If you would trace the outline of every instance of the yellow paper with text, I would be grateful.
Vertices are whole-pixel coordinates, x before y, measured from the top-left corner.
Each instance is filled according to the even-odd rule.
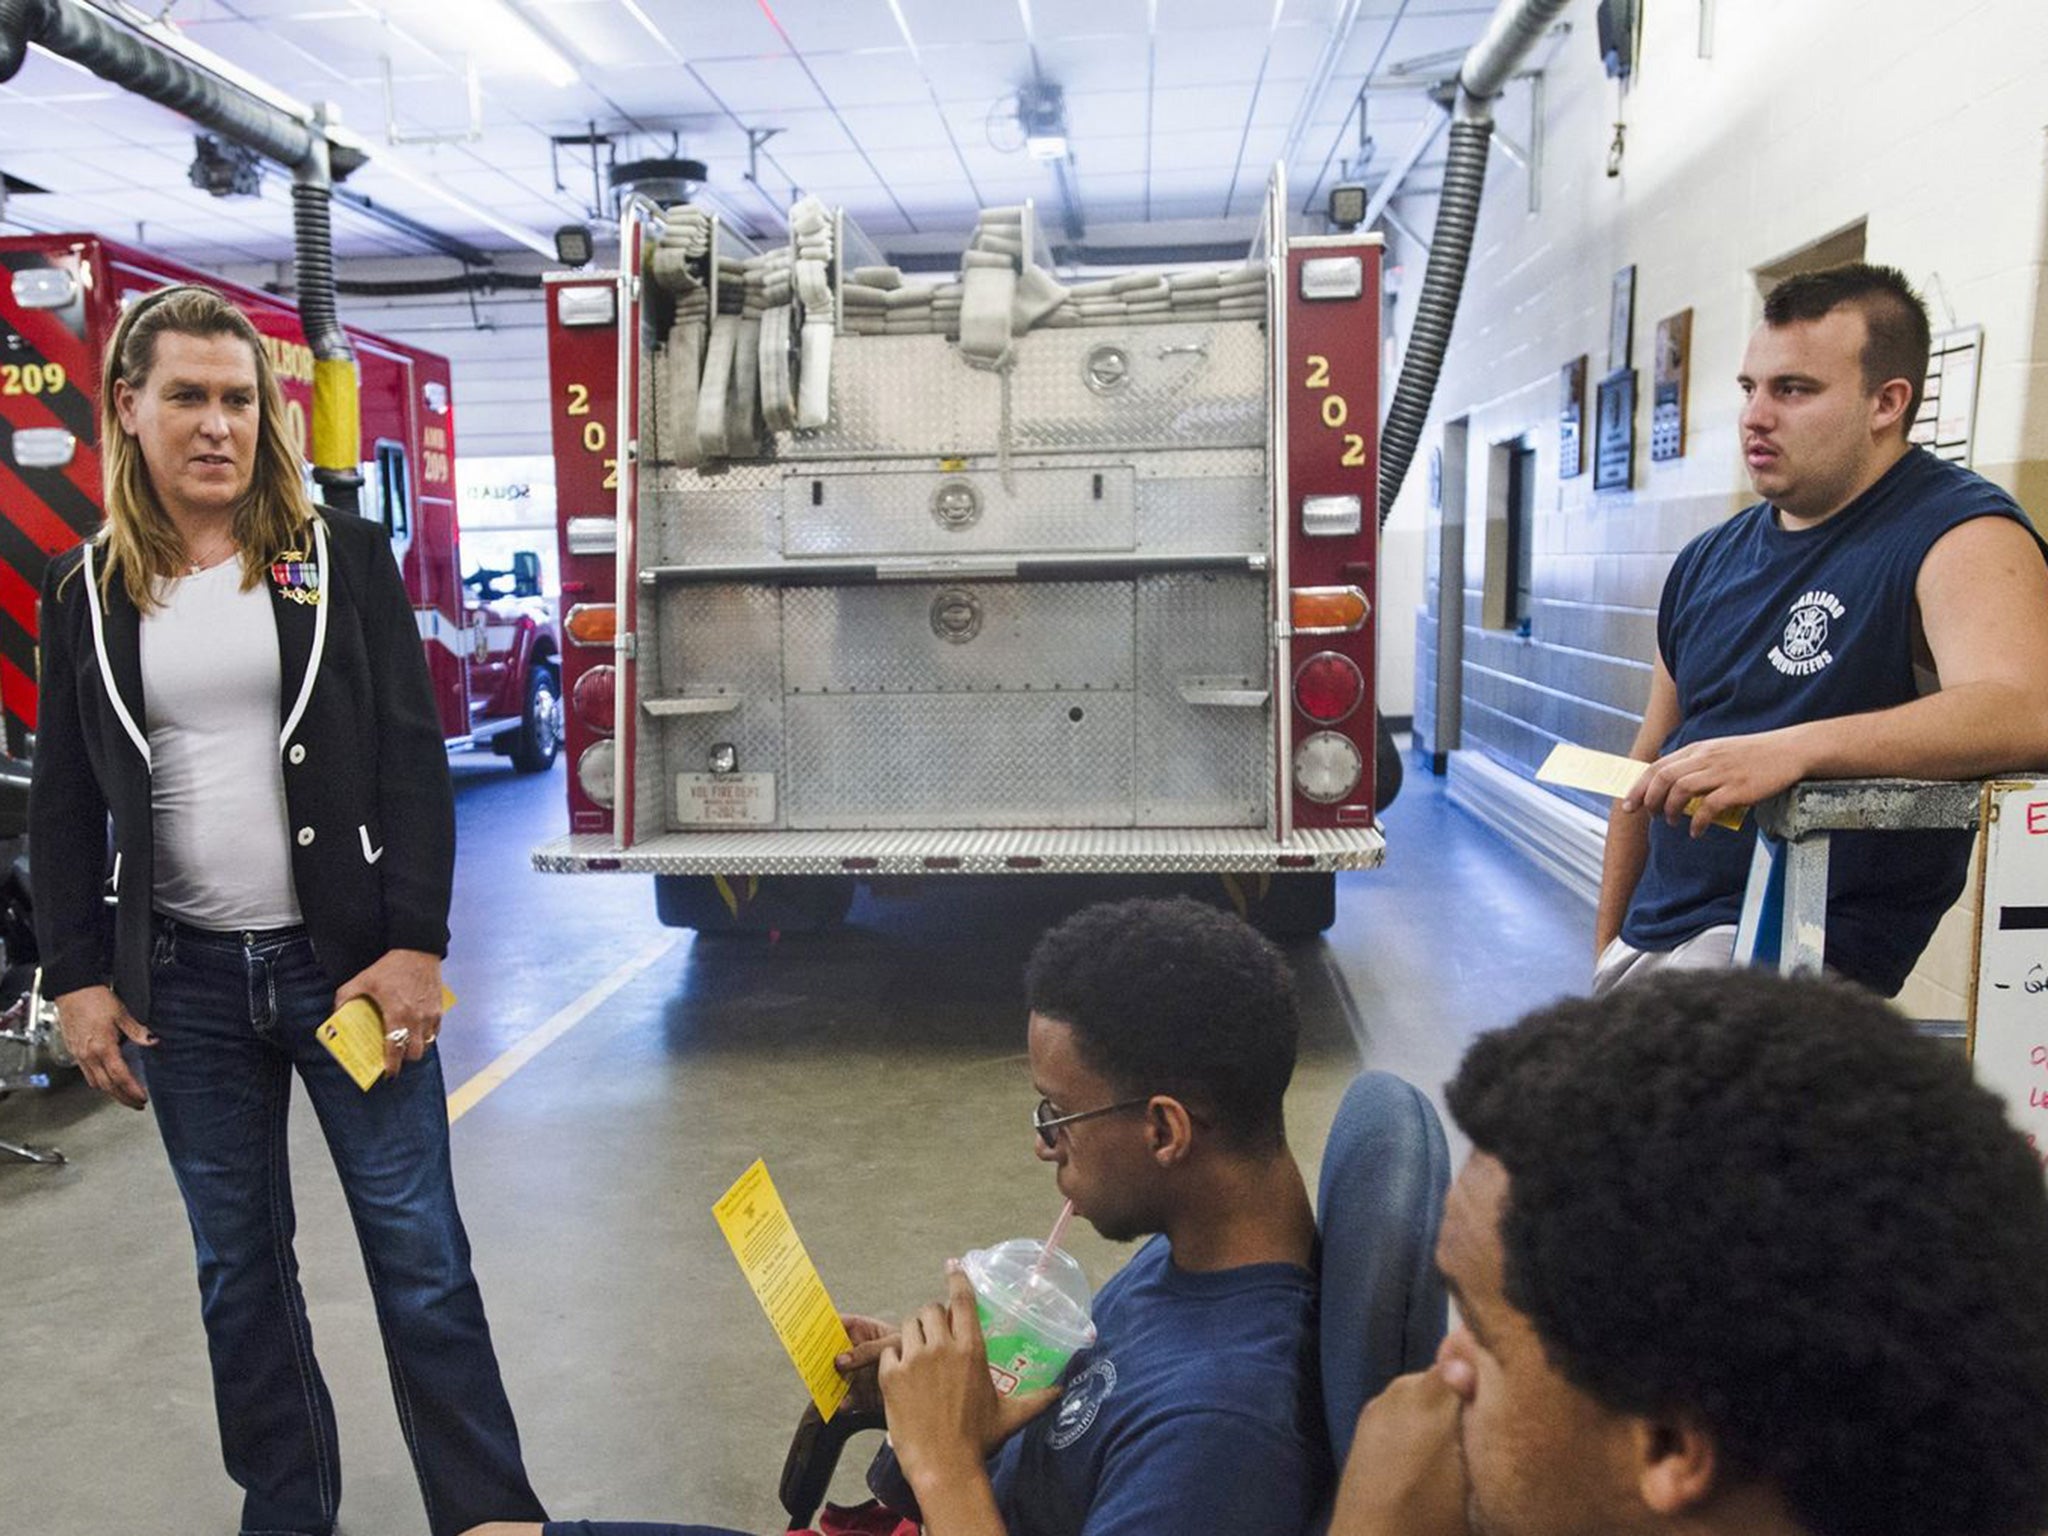
[[[761,1306],[808,1389],[822,1417],[829,1421],[847,1394],[848,1385],[834,1365],[835,1357],[851,1347],[851,1341],[762,1161],[757,1159],[714,1205],[714,1215]]]
[[[1601,752],[1568,743],[1560,743],[1552,749],[1536,776],[1539,781],[1618,798],[1625,796],[1641,776],[1648,765],[1634,758]],[[1715,824],[1738,831],[1747,813],[1746,808],[1732,807],[1715,817]],[[1686,806],[1689,815],[1699,802],[1695,799]]]

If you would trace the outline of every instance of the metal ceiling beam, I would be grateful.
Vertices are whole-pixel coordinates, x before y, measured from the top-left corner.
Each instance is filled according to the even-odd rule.
[[[1403,157],[1381,182],[1371,198],[1362,221],[1363,227],[1370,229],[1400,190],[1404,181],[1429,151],[1451,120],[1451,112],[1439,106],[1425,124]]]
[[[1306,92],[1299,103],[1283,144],[1280,162],[1291,166],[1324,93],[1328,88],[1359,19],[1364,0],[1344,0],[1343,6],[1322,51]]]
[[[935,84],[924,62],[921,52],[898,0],[887,0],[892,15],[924,83],[936,115],[976,205],[981,207],[983,198],[951,123],[945,112]],[[1155,7],[1158,0],[1149,0]]]
[[[1305,214],[1313,211],[1324,180],[1349,132],[1352,112],[1362,112],[1365,90],[1363,86],[1354,98],[1351,111],[1347,112],[1316,176],[1309,186],[1301,210]],[[1368,83],[1378,70],[1389,50],[1398,29],[1404,19],[1411,0],[1400,0],[1400,5],[1389,20],[1379,46],[1365,73]]]
[[[1251,101],[1248,107],[1222,210],[1222,217],[1229,218],[1257,110],[1257,105],[1271,61],[1275,42],[1286,0],[1274,0],[1265,47],[1254,79]]]
[[[79,0],[25,0],[28,8],[67,3],[73,11],[86,12],[86,25],[140,34],[150,44],[251,98],[251,106],[267,106],[283,119],[307,126],[315,120],[315,109],[195,42],[161,20],[127,5],[88,7]],[[553,256],[552,240],[547,236],[481,208],[388,151],[374,154],[377,171],[395,175],[412,187],[538,253]],[[321,124],[337,179],[374,158],[372,144],[335,121]],[[194,115],[186,108],[168,101],[161,103],[186,116]],[[23,0],[0,0],[7,9],[23,8]],[[272,153],[281,165],[299,163]],[[268,145],[256,144],[265,154],[272,154]],[[290,149],[290,135],[278,147]],[[206,122],[228,133],[234,129]]]
[[[348,188],[337,186],[331,190],[335,200],[365,218],[411,238],[442,254],[452,257],[470,266],[489,266],[492,259],[490,254],[471,244],[399,211],[377,203],[372,198]]]

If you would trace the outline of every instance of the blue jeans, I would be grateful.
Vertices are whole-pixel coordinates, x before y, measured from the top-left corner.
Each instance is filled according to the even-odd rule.
[[[316,1040],[315,1029],[333,1010],[333,987],[303,930],[215,935],[159,918],[152,970],[154,1047],[138,1051],[158,1126],[192,1226],[225,1467],[244,1492],[242,1536],[330,1536],[342,1488],[332,1404],[317,1364],[297,1268],[286,1131],[293,1070],[304,1082],[335,1163],[363,1253],[399,1416],[434,1536],[448,1536],[488,1520],[544,1520],[524,1470],[452,1187],[445,1091],[436,1051],[363,1093]]]

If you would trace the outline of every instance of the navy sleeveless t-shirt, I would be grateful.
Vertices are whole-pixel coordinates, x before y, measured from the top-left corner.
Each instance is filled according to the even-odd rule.
[[[1760,502],[1689,542],[1675,561],[1664,588],[1657,625],[1661,655],[1676,684],[1682,721],[1659,753],[1695,742],[1895,707],[1929,691],[1914,662],[1915,586],[1924,555],[1951,528],[1981,516],[2003,516],[2030,526],[2011,496],[1984,479],[1915,447],[1860,497],[1818,527],[1796,532],[1780,527],[1772,505]],[[1831,837],[1826,963],[1887,997],[1897,992],[1966,879],[1973,835],[1966,831],[1838,832]],[[1642,950],[1668,950],[1712,926],[1737,923],[1756,836],[1753,819],[1739,833],[1713,827],[1699,840],[1659,819],[1651,821],[1648,859],[1621,933],[1627,943]]]

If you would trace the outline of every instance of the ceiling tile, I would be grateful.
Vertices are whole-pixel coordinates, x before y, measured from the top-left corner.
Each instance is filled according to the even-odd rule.
[[[1266,51],[1268,34],[1264,28],[1237,27],[1204,31],[1163,32],[1157,47],[1157,84],[1162,88],[1238,83],[1249,86]]]
[[[1212,30],[1244,26],[1249,17],[1264,21],[1269,16],[1272,8],[1261,0],[1159,0],[1159,26],[1162,33],[1184,33],[1194,30]]]
[[[768,57],[700,59],[695,62],[696,71],[727,108],[743,116],[773,113],[783,105],[809,107],[818,104],[817,93],[797,61],[786,54]]]
[[[998,98],[1010,95],[1032,78],[1029,52],[1020,41],[1004,43],[954,43],[921,49],[922,62],[942,103],[977,103],[984,108]]]
[[[638,1],[665,37],[689,59],[772,54],[784,51],[784,44],[757,4],[744,0],[645,0]]]
[[[1148,71],[1148,44],[1142,34],[1093,40],[1064,39],[1041,44],[1039,54],[1045,78],[1062,86],[1070,94],[1144,87]]]
[[[1142,173],[1148,166],[1148,147],[1154,155],[1157,151],[1143,134],[1079,138],[1074,139],[1073,153],[1078,169],[1091,178],[1099,174]]]
[[[493,0],[183,0],[173,15],[191,39],[297,98],[335,101],[374,159],[350,184],[388,206],[497,250],[507,237],[373,162],[401,160],[493,212],[539,230],[581,213],[591,198],[589,161],[565,150],[551,165],[548,136],[582,132],[593,119],[622,159],[669,153],[670,137],[709,166],[711,197],[766,226],[778,221],[793,180],[848,206],[879,231],[971,226],[975,199],[1057,201],[1052,171],[1022,155],[1012,99],[1035,70],[1017,0],[898,0],[917,52],[905,43],[886,0],[636,0],[666,42],[651,36],[621,0],[515,0],[585,66],[582,82],[554,90],[520,71],[476,18],[496,14]],[[1159,0],[1155,88],[1145,0],[1029,0],[1038,45],[1036,67],[1066,91],[1074,183],[1088,219],[1142,217],[1150,166],[1154,219],[1182,207],[1213,221],[1235,176],[1239,203],[1254,197],[1321,61],[1341,0],[1286,0],[1275,30],[1271,0]],[[66,195],[22,201],[21,215],[131,234],[137,217],[170,255],[181,245],[281,256],[291,244],[283,180],[272,178],[261,201],[222,204],[185,185],[194,129],[183,119],[38,52],[0,93],[0,142],[10,168]],[[1355,153],[1356,125],[1346,117],[1365,68],[1468,45],[1492,11],[1486,0],[1365,0],[1336,75],[1313,108],[1292,158],[1305,186],[1328,160]],[[482,75],[483,137],[475,143],[386,145],[385,58],[390,58],[403,133],[466,133],[463,63],[473,50]],[[1412,97],[1375,97],[1367,108],[1382,167],[1406,148],[1424,108]],[[748,185],[745,125],[785,128],[759,156],[762,187]],[[345,251],[404,249],[404,237],[372,231],[342,234]],[[1389,46],[1389,19],[1406,6]]]
[[[1101,38],[1121,35],[1143,37],[1149,31],[1146,0],[1030,0],[1036,36],[1041,43],[1066,36]]]
[[[843,109],[850,106],[902,105],[930,99],[924,73],[907,48],[875,48],[858,52],[806,54],[806,61],[832,103]]]
[[[1023,49],[1024,35],[1021,15],[1013,0],[898,0],[914,41],[920,49],[939,44],[970,42],[1007,42]]]
[[[902,40],[883,0],[767,0],[792,45],[807,56],[817,52],[847,52],[880,45],[895,45]]]
[[[893,106],[846,106],[840,114],[863,148],[872,153],[887,149],[922,150],[951,159],[952,153],[946,138],[946,123],[941,113],[921,96]]]

